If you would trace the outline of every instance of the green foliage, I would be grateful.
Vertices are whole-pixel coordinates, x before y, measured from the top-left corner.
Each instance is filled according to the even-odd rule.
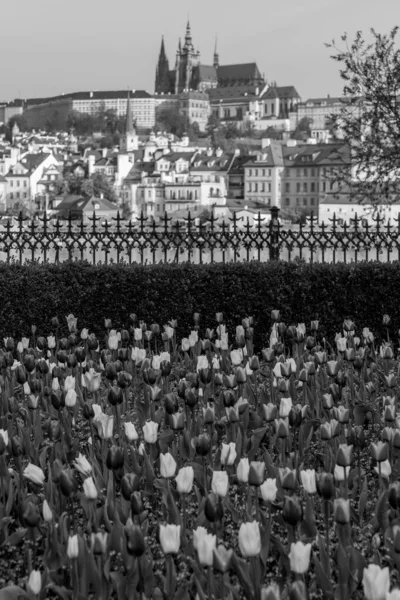
[[[0,327],[3,337],[9,335],[17,337],[30,334],[31,325],[35,324],[41,334],[50,334],[50,317],[57,315],[66,334],[66,315],[72,312],[77,317],[80,327],[86,326],[99,335],[104,332],[104,317],[111,318],[114,328],[127,327],[129,313],[135,313],[149,325],[154,322],[164,325],[172,318],[178,318],[178,336],[184,336],[193,324],[193,312],[201,313],[201,327],[216,327],[215,312],[222,311],[230,333],[230,341],[234,343],[234,332],[240,318],[254,316],[255,347],[259,349],[266,345],[271,325],[270,314],[272,309],[280,309],[282,320],[288,324],[303,322],[309,325],[312,319],[319,318],[321,325],[319,335],[331,338],[339,331],[344,319],[349,318],[355,321],[358,334],[366,325],[378,336],[382,333],[382,315],[386,313],[391,316],[391,335],[395,336],[400,328],[400,315],[398,309],[398,296],[400,292],[400,263],[315,264],[276,262],[261,263],[255,262],[203,265],[179,264],[133,265],[91,265],[86,262],[69,262],[58,265],[32,263],[24,266],[0,263]]]

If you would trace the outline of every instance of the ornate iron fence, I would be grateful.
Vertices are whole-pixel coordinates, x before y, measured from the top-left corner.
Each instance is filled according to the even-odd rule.
[[[211,215],[210,220],[204,223],[190,216],[179,221],[166,215],[158,220],[142,215],[134,222],[124,220],[120,215],[108,221],[94,214],[84,222],[73,218],[59,219],[44,216],[31,220],[20,216],[0,221],[0,260],[23,263],[27,260],[58,262],[77,259],[86,259],[93,263],[124,262],[154,263],[162,261],[203,263],[208,262],[287,260],[303,259],[309,262],[327,262],[371,260],[389,261],[400,259],[400,216],[396,221],[386,222],[378,215],[371,224],[356,216],[351,225],[344,224],[335,216],[327,223],[318,224],[313,216],[306,225],[282,225],[278,217],[278,209],[272,207],[270,218],[255,215],[254,219],[242,219],[235,215],[223,222]]]

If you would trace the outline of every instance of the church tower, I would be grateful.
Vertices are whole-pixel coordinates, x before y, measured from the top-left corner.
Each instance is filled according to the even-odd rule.
[[[130,99],[130,93],[128,90],[127,103],[126,118],[126,122],[125,133],[121,137],[120,144],[120,148],[121,152],[128,153],[134,151],[138,149],[138,137],[135,129],[133,123],[131,106]]]
[[[166,55],[164,41],[164,36],[162,36],[161,46],[159,56],[158,63],[156,68],[155,87],[155,92],[158,94],[164,93],[165,95],[171,91],[170,86],[169,63],[168,59]]]
[[[216,37],[215,44],[214,54],[213,61],[213,67],[216,69],[218,69],[219,65],[219,55],[217,51],[217,39]]]
[[[175,71],[175,94],[181,93],[182,91],[189,90],[192,86],[192,80],[194,67],[198,66],[200,59],[200,53],[194,49],[190,24],[188,20],[186,29],[185,42],[182,49],[180,42],[178,47]]]

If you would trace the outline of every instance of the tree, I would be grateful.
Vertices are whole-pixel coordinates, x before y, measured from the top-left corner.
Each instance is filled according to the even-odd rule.
[[[325,44],[335,53],[330,57],[339,64],[340,75],[344,83],[342,105],[339,113],[331,117],[336,135],[343,140],[350,149],[351,167],[335,173],[334,177],[340,191],[347,192],[351,200],[376,206],[383,203],[390,204],[398,199],[400,191],[399,167],[400,145],[400,105],[399,101],[400,83],[400,49],[396,48],[395,40],[399,27],[394,27],[387,35],[377,33],[374,28],[370,30],[372,41],[368,43],[360,30],[350,44],[346,33],[340,37],[345,46],[339,49],[333,40],[331,44]]]
[[[311,125],[313,121],[308,117],[303,117],[299,122],[291,136],[292,139],[304,141],[311,137]]]
[[[156,128],[164,131],[167,133],[172,133],[178,137],[182,137],[183,133],[187,132],[189,125],[188,118],[180,113],[178,107],[171,107],[169,108],[165,108],[161,110],[157,118]]]
[[[11,116],[7,123],[7,127],[10,132],[11,132],[14,125],[16,123],[18,127],[21,132],[26,131],[28,128],[26,119],[24,115],[22,114],[16,114],[12,116]]]
[[[114,189],[112,185],[106,177],[101,173],[97,172],[88,179],[82,180],[81,191],[82,195],[91,197],[92,196],[100,197],[102,193],[105,198],[112,202],[117,202],[117,197]]]

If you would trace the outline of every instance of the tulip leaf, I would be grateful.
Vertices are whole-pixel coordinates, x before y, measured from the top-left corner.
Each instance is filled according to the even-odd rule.
[[[146,485],[146,491],[150,493],[153,491],[153,483],[155,479],[155,476],[154,471],[148,456],[146,452],[145,451],[143,455],[144,457],[144,466]]]
[[[4,588],[0,591],[0,600],[23,600],[29,598],[28,593],[20,587],[15,585],[11,585]]]
[[[179,587],[174,597],[174,600],[190,600],[190,596],[187,587],[188,587],[186,583],[182,583]]]
[[[126,578],[122,573],[117,571],[110,572],[110,578],[113,584],[114,589],[117,595],[117,600],[125,600],[126,598],[125,592],[126,582]]]
[[[245,597],[249,600],[254,600],[255,597],[251,580],[249,567],[246,561],[241,559],[234,553],[232,565],[235,570],[244,592]]]
[[[52,585],[51,587],[51,591],[55,593],[59,597],[63,599],[61,600],[70,600],[72,594],[71,594],[64,588],[60,586],[56,585]],[[1,595],[0,594],[0,600],[3,600],[1,599]]]
[[[318,559],[314,556],[314,562],[316,579],[319,587],[322,589],[324,600],[331,600],[333,597],[333,588],[331,580],[330,580]]]
[[[250,439],[251,441],[250,452],[249,450],[248,455],[249,461],[251,461],[255,458],[262,440],[264,437],[267,431],[267,427],[263,427],[254,431]]]
[[[17,546],[19,545],[26,535],[28,530],[25,528],[20,528],[12,534],[6,539],[4,543],[13,546]]]
[[[367,566],[367,563],[364,557],[358,550],[353,547],[349,547],[350,568],[351,574],[357,586],[361,582],[363,575],[364,570]]]
[[[175,598],[176,584],[176,570],[175,566],[174,561],[171,555],[166,556],[166,574],[164,588],[164,592],[167,598]]]
[[[381,530],[383,534],[386,530],[389,524],[388,517],[388,493],[386,489],[379,497],[375,507],[375,511],[373,519],[374,530]]]
[[[343,545],[339,543],[337,551],[337,559],[338,575],[339,585],[347,587],[350,575],[350,571],[349,560]]]
[[[317,537],[320,560],[323,570],[327,577],[330,578],[331,571],[330,564],[330,558],[326,548],[325,541],[321,535],[317,532]]]
[[[265,568],[269,555],[270,549],[271,533],[271,529],[272,519],[268,518],[266,526],[262,534],[261,543],[261,550],[260,557]]]

